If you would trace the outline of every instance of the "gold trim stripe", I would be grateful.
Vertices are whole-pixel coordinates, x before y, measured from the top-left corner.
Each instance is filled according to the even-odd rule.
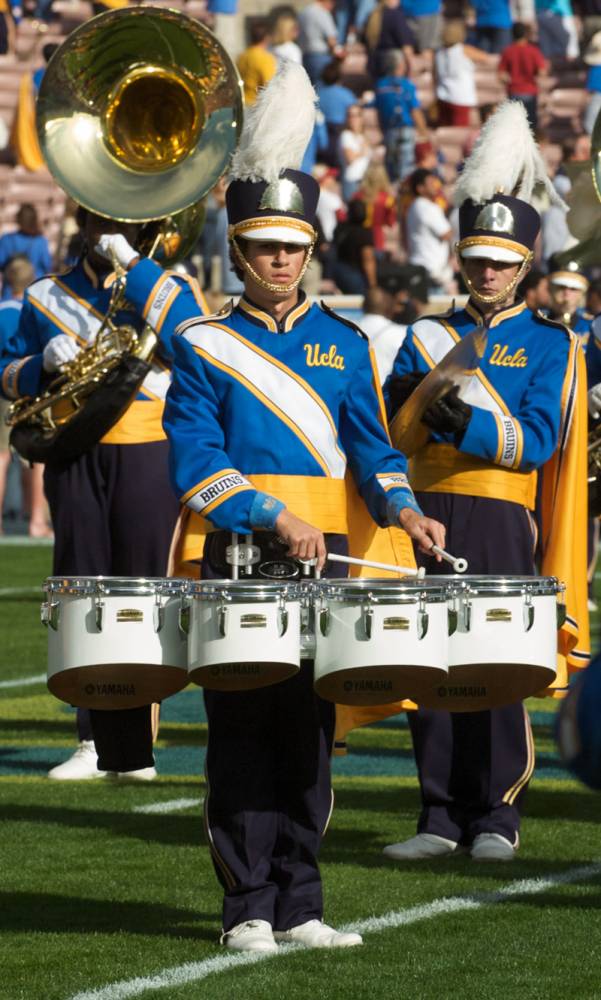
[[[496,246],[508,249],[520,254],[525,257],[532,252],[528,247],[518,242],[503,237],[484,236],[469,236],[457,242],[456,247],[459,252],[467,247],[480,245],[487,246]]]

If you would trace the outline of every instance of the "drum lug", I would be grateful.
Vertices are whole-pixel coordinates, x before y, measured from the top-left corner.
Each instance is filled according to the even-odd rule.
[[[286,634],[288,626],[289,614],[287,610],[283,605],[278,608],[278,626],[279,636],[282,637]]]
[[[472,605],[470,600],[465,599],[462,603],[460,612],[458,616],[458,630],[465,633],[470,632],[471,626],[471,617]]]
[[[448,608],[448,634],[449,636],[453,635],[456,631],[458,626],[458,613],[456,608]]]
[[[178,626],[181,633],[186,637],[188,636],[190,624],[190,606],[182,597],[178,614]]]
[[[96,598],[95,602],[94,611],[96,629],[101,633],[103,626],[103,622],[104,610],[105,604],[103,600]]]
[[[363,626],[365,634],[367,639],[371,639],[372,635],[373,625],[373,609],[369,605],[363,608]]]
[[[58,631],[58,626],[60,614],[60,603],[52,601],[50,602],[44,602],[41,606],[41,622],[47,627],[51,627],[54,631]]]
[[[531,595],[526,593],[525,602],[523,608],[523,621],[524,629],[526,632],[530,631],[533,626],[535,617],[535,609],[532,603]]]
[[[163,606],[160,603],[160,599],[158,599],[153,608],[153,620],[154,630],[157,634],[163,629],[165,614]]]
[[[328,633],[330,613],[328,608],[321,608],[319,611],[319,625],[322,636],[326,637]]]
[[[423,639],[427,634],[429,626],[429,615],[427,611],[420,607],[417,616],[417,632],[419,640]]]
[[[221,605],[218,610],[218,627],[219,633],[222,638],[226,638],[227,626],[227,605]]]

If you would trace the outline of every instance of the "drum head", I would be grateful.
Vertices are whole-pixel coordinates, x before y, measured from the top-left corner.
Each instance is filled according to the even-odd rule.
[[[164,665],[133,663],[100,663],[81,667],[77,667],[54,673],[48,680],[48,687],[52,694],[68,704],[81,708],[119,710],[140,707],[159,702],[183,689],[189,683],[185,669]]]
[[[447,600],[448,588],[443,580],[442,584],[436,576],[429,579],[424,578],[418,581],[360,578],[351,580],[343,579],[328,579],[315,584],[316,594],[320,594],[328,601],[333,602],[340,601],[361,603],[371,599],[374,603],[414,603],[422,598],[429,602],[442,602]]]
[[[236,580],[224,579],[207,581],[192,581],[189,585],[189,593],[191,597],[203,601],[230,601],[236,603],[273,602],[281,598],[289,601],[300,600],[301,588],[297,583],[261,580]]]
[[[418,700],[420,707],[455,712],[470,712],[486,710],[517,702],[540,693],[556,680],[556,672],[547,666],[498,662],[452,666],[447,678],[421,694]]]
[[[388,664],[355,667],[333,671],[315,679],[315,690],[324,699],[339,704],[361,706],[385,704],[405,699],[418,700],[423,692],[429,690],[432,685],[445,683],[448,675],[445,669],[433,666],[415,666],[408,664],[393,666]]]

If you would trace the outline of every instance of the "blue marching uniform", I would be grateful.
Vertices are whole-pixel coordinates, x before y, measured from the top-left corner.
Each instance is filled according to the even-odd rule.
[[[489,322],[486,352],[467,390],[460,397],[473,408],[463,435],[434,434],[410,462],[410,480],[425,513],[446,523],[448,549],[468,558],[469,574],[535,575],[534,553],[536,538],[533,515],[537,490],[537,470],[553,455],[562,434],[561,408],[568,370],[572,335],[566,328],[533,314],[523,302],[498,311]],[[459,713],[420,709],[409,714],[422,794],[422,809],[417,832],[434,834],[468,845],[481,833],[498,833],[517,846],[520,817],[518,808],[535,764],[528,716],[520,702],[485,712]],[[431,370],[457,342],[483,320],[472,304],[447,316],[420,319],[409,329],[383,393],[389,398],[391,378],[416,371],[425,373]],[[429,573],[444,573],[444,568],[427,558],[421,558]]]
[[[586,350],[587,381],[589,388],[601,382],[601,318],[595,317],[592,321],[591,328]]]
[[[392,448],[379,414],[378,383],[366,339],[356,328],[307,300],[302,292],[297,303],[279,323],[245,297],[220,315],[201,320],[182,295],[165,322],[185,318],[174,341],[174,379],[167,398],[164,422],[170,440],[172,479],[179,498],[218,532],[271,530],[284,504],[295,514],[324,531],[329,550],[344,550],[347,525],[344,477],[348,466],[373,518],[381,525],[396,524],[401,506],[419,510],[406,479],[406,459]],[[204,691],[209,723],[205,820],[214,867],[224,890],[223,927],[225,932],[247,919],[263,919],[280,931],[322,916],[323,903],[317,856],[332,806],[329,763],[334,724],[334,706],[318,698],[313,691],[312,665],[307,662],[292,680],[248,692]],[[157,285],[154,265],[142,260],[128,275],[128,297],[160,324],[166,291]],[[205,553],[201,572],[206,577],[219,575]],[[254,540],[261,546],[261,531]]]
[[[55,533],[53,572],[58,575],[165,576],[170,543],[179,508],[169,482],[166,437],[162,427],[164,400],[172,378],[168,362],[172,350],[169,335],[160,333],[160,349],[134,400],[100,442],[74,461],[46,464],[44,481]],[[57,374],[43,371],[43,349],[57,334],[69,334],[82,348],[93,342],[109,305],[111,293],[85,257],[65,274],[40,278],[27,289],[18,328],[6,342],[0,358],[0,388],[7,399],[38,395]],[[150,707],[125,711],[96,711],[89,713],[78,710],[79,739],[95,739],[100,769],[121,772],[153,765]],[[172,303],[180,292],[191,295],[199,311],[204,308],[201,296],[196,299],[186,280],[169,278]],[[140,330],[145,322],[126,305],[113,318],[116,325],[129,324]]]

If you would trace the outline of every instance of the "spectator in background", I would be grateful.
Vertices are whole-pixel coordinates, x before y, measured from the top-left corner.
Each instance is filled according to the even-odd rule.
[[[10,0],[0,0],[0,56],[14,51],[16,38],[16,30]]]
[[[368,19],[365,30],[365,37],[368,53],[368,67],[372,77],[376,79],[390,72],[390,56],[402,51],[405,55],[410,73],[415,52],[415,38],[401,9],[399,0],[379,0],[378,5]]]
[[[371,147],[364,133],[364,126],[363,109],[357,103],[347,110],[347,126],[341,133],[339,137],[339,160],[341,171],[342,192],[344,200],[348,201],[359,187],[370,160],[371,152]]]
[[[590,95],[589,102],[584,112],[583,119],[583,125],[587,133],[591,136],[598,113],[601,109],[601,31],[597,31],[590,40],[582,59],[589,66],[586,82],[586,88]]]
[[[550,205],[541,215],[541,262],[547,268],[551,258],[557,253],[572,246],[577,242],[569,231],[565,212],[560,206]],[[562,173],[558,173],[553,180],[553,184],[560,196],[565,200],[571,189],[571,183],[568,177]]]
[[[412,191],[415,197],[407,213],[407,224],[408,259],[411,264],[423,266],[427,271],[434,285],[445,290],[453,278],[450,264],[450,243],[452,236],[452,231],[449,221],[437,202],[440,189],[440,181],[434,172],[423,169],[414,171],[411,183]]]
[[[392,68],[389,74],[377,80],[375,92],[375,102],[386,148],[386,164],[390,178],[395,181],[403,179],[414,167],[415,153],[416,129],[421,139],[427,139],[427,126],[414,83],[407,78],[407,63],[403,53],[397,52],[388,56],[392,61]]]
[[[491,57],[480,49],[465,43],[466,33],[464,22],[458,19],[453,19],[446,22],[443,31],[443,45],[436,53],[434,65],[435,77],[435,89],[438,105],[438,117],[437,124],[441,126],[467,126],[471,124],[471,116],[478,103],[476,90],[475,63],[490,63]]]
[[[244,47],[242,18],[238,16],[238,0],[207,0],[206,9],[209,19],[209,25],[219,40],[225,47],[232,59],[236,59]]]
[[[274,75],[277,69],[277,58],[268,50],[271,39],[267,21],[263,19],[259,19],[250,24],[250,44],[240,55],[237,60],[237,65],[243,84],[245,105],[251,105],[255,103],[259,88],[265,86]]]
[[[300,30],[299,37],[299,44],[303,53],[303,63],[312,83],[317,84],[325,67],[334,57],[343,57],[344,49],[338,44],[337,29],[333,14],[336,0],[314,0],[301,10],[298,16]]]
[[[328,135],[328,149],[324,159],[327,164],[333,167],[338,165],[338,139],[345,125],[349,108],[357,104],[357,98],[353,91],[341,83],[341,65],[339,60],[333,60],[326,65],[321,74],[321,78],[316,87],[320,108],[324,116]]]
[[[536,0],[536,11],[538,30],[538,44],[544,56],[548,59],[556,58],[561,59],[576,59],[579,55],[579,45],[576,25],[570,0]]]
[[[512,16],[510,6],[510,0],[472,0],[470,5],[474,8],[476,16],[474,34],[474,39],[476,47],[488,53],[499,54],[511,41]]]
[[[300,30],[297,16],[292,9],[284,10],[278,12],[273,20],[271,50],[279,61],[284,59],[301,64],[303,59],[302,51],[297,42]]]
[[[577,12],[580,16],[582,20],[582,27],[581,44],[582,48],[586,48],[595,33],[601,30],[601,0],[580,0],[577,4]]]
[[[548,64],[540,49],[530,41],[531,31],[529,26],[521,23],[514,23],[512,31],[513,43],[503,50],[498,68],[500,78],[506,85],[509,96],[522,102],[525,106],[531,127],[536,130],[538,123],[537,109],[538,93],[538,77],[548,73]]]
[[[37,171],[45,165],[38,142],[36,126],[35,101],[45,72],[46,66],[58,45],[54,43],[47,43],[42,50],[44,65],[33,71],[29,71],[23,74],[20,81],[17,105],[11,131],[11,146],[18,164],[33,172]]]
[[[414,36],[419,52],[427,55],[431,58],[441,44],[442,28],[442,0],[403,0],[402,8],[407,20],[408,25]]]
[[[320,193],[316,212],[323,238],[322,247],[327,251],[333,239],[334,233],[337,225],[346,218],[346,206],[340,194],[339,186],[336,179],[339,173],[337,169],[318,164],[314,169],[313,173],[320,186]]]
[[[315,123],[311,137],[305,151],[300,168],[303,172],[311,174],[317,162],[318,158],[321,158],[322,151],[327,153],[328,148],[329,138],[324,116],[319,107],[316,110]]]
[[[548,308],[550,303],[548,276],[539,270],[532,269],[520,283],[520,292],[528,309],[534,312]]]
[[[335,230],[333,242],[334,246],[333,277],[340,291],[345,294],[365,294],[367,289],[375,287],[377,283],[376,259],[373,244],[373,237],[370,229],[365,228],[366,209],[362,201],[354,200],[349,204],[347,221],[340,223]]]
[[[381,386],[392,371],[393,363],[406,335],[407,326],[395,323],[393,317],[395,304],[393,296],[387,291],[377,286],[366,291],[363,304],[363,316],[360,322],[361,328],[368,338],[370,343],[370,348],[374,350]]]
[[[363,177],[360,187],[353,197],[364,202],[366,209],[365,227],[372,229],[374,249],[377,257],[381,256],[386,248],[385,230],[393,227],[397,224],[396,207],[396,201],[392,185],[386,169],[382,164],[370,163]]]
[[[3,274],[2,300],[14,298],[14,291],[10,286],[6,269],[8,264],[14,256],[21,255],[26,256],[33,266],[35,279],[43,276],[52,270],[52,260],[48,242],[45,236],[41,233],[39,225],[37,211],[34,205],[29,203],[24,203],[19,209],[16,216],[17,230],[5,234],[0,237],[0,270]]]
[[[0,354],[17,330],[25,290],[34,279],[34,269],[30,260],[24,255],[15,255],[5,269],[5,279],[12,289],[12,297],[0,302]],[[36,537],[52,537],[52,531],[48,523],[47,508],[43,487],[43,466],[37,463],[31,466],[21,463],[21,481],[23,497],[23,505],[27,509],[29,518],[29,536]],[[2,399],[0,403],[0,534],[2,534],[2,515],[8,470],[11,459],[9,448],[9,429],[4,422],[10,403]]]
[[[601,280],[597,279],[590,283],[587,294],[586,309],[593,317],[597,317],[601,312]]]

